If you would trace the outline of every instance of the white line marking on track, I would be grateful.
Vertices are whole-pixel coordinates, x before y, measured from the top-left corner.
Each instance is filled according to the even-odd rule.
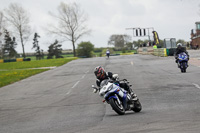
[[[133,61],[131,61],[131,65],[133,65]]]
[[[83,79],[84,78],[89,71],[89,70],[85,72],[85,74],[80,78]]]
[[[66,95],[70,94],[72,89],[76,86],[77,86],[80,81],[77,81],[73,86],[66,94]]]
[[[72,89],[76,87],[79,83],[81,81],[77,81],[72,87],[66,94],[66,95],[70,94]],[[89,71],[89,70],[85,72],[85,74],[80,78],[83,79],[84,78]]]
[[[79,85],[77,84],[81,81],[77,81],[72,88],[73,88],[77,85]]]
[[[89,70],[85,72],[85,74],[89,72]]]
[[[77,86],[80,81],[77,81],[72,87],[66,94],[66,95],[70,94],[72,89],[76,86]]]
[[[66,94],[66,95],[70,94],[71,90],[71,88]]]
[[[192,83],[196,88],[200,89],[200,86],[198,84]]]
[[[82,79],[87,75],[83,75],[81,79]]]

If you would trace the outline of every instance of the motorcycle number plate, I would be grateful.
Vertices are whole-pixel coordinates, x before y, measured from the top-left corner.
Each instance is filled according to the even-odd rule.
[[[104,92],[106,89],[106,87],[103,87]]]

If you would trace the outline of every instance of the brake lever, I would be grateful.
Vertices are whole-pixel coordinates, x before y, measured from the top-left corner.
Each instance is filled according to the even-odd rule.
[[[98,88],[93,85],[92,84],[93,92],[93,93],[97,93],[98,89]]]

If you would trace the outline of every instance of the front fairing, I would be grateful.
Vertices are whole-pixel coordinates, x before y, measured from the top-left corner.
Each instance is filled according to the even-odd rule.
[[[105,102],[106,101],[109,105],[109,101],[112,97],[113,98],[117,100],[120,100],[121,101],[124,108],[126,109],[127,107],[127,96],[128,92],[122,88],[121,88],[117,85],[116,85],[113,83],[108,82],[108,83],[101,87],[99,94],[100,96],[104,98],[103,102]]]
[[[179,62],[188,61],[188,55],[186,53],[182,52],[183,53],[178,54],[178,58]]]
[[[114,93],[114,94],[118,92],[120,89],[121,88],[117,86],[113,86],[113,88],[104,95],[104,97],[106,100],[109,95]],[[120,92],[121,95],[120,96],[123,94]]]
[[[108,102],[110,100],[108,99],[115,98],[115,94],[119,96],[120,98],[120,100],[121,98],[123,102],[124,102],[127,96],[127,91],[114,84],[113,83],[113,88],[104,95],[105,100]]]
[[[112,90],[113,86],[113,84],[108,82],[109,83],[104,84],[106,85],[101,86],[99,93],[100,96],[102,97],[106,96],[104,95],[111,90]]]

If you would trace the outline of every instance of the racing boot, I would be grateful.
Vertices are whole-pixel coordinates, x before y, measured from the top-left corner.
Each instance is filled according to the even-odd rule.
[[[130,94],[132,98],[133,101],[137,101],[138,100],[137,96],[133,91],[131,88],[129,88],[130,92]]]

